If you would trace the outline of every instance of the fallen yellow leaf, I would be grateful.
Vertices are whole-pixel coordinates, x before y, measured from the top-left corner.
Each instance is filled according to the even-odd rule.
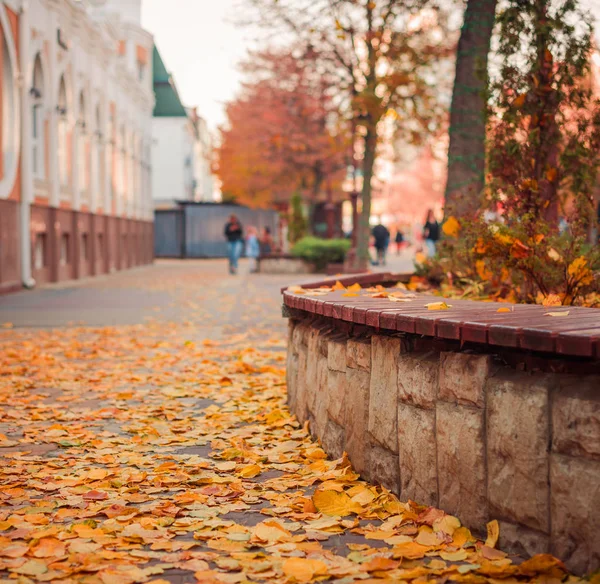
[[[544,314],[544,316],[557,317],[565,317],[569,315],[569,311],[567,310],[568,311],[553,312],[549,312]]]
[[[329,491],[317,490],[313,496],[313,502],[318,511],[326,515],[343,517],[351,514],[360,512],[363,509],[361,505],[352,501],[348,495],[344,492]]]
[[[311,559],[294,557],[286,559],[282,567],[283,571],[287,576],[292,577],[299,582],[311,582],[315,576],[322,576],[327,575],[328,571],[327,566],[323,561]]]
[[[452,306],[447,304],[444,302],[436,302],[432,303],[429,303],[424,306],[430,310],[446,310],[448,309]]]
[[[510,308],[506,307],[501,307],[496,311],[499,313],[509,313],[513,311]]]
[[[496,546],[499,536],[499,524],[497,520],[491,520],[487,525],[487,537],[485,543],[486,546],[493,548]]]

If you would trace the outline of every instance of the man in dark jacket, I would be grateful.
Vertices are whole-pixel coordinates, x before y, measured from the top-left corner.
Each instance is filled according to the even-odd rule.
[[[243,229],[236,215],[232,214],[229,219],[228,223],[225,225],[224,234],[228,242],[228,248],[229,270],[230,274],[237,274],[238,262],[243,250]]]
[[[386,254],[390,239],[390,232],[385,226],[380,223],[373,228],[372,232],[375,242],[375,246],[377,254],[377,261],[376,265],[386,265]]]

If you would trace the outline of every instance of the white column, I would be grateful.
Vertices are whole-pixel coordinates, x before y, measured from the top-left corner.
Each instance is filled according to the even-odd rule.
[[[35,281],[32,277],[32,261],[30,215],[30,206],[33,199],[32,140],[31,100],[29,94],[30,83],[27,76],[29,72],[29,0],[23,0],[19,24],[19,53],[20,61],[19,65],[21,81],[20,85],[21,133],[21,200],[20,209],[21,277],[23,285],[27,288],[35,287]]]

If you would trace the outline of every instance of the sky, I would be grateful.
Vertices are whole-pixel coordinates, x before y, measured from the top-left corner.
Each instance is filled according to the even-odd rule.
[[[184,105],[189,106],[198,106],[198,113],[206,119],[212,130],[225,121],[224,103],[235,97],[241,78],[237,65],[244,57],[251,42],[250,33],[233,25],[235,4],[239,4],[239,0],[142,0],[142,26],[151,32],[168,70],[173,76]]]
[[[241,78],[237,65],[245,56],[252,43],[252,32],[234,26],[233,21],[241,0],[142,0],[142,25],[154,35],[156,44],[168,69],[172,74],[185,106],[198,106],[198,113],[206,119],[212,131],[225,122],[224,104],[236,95]],[[582,4],[600,20],[600,0],[582,0]],[[596,26],[596,37],[600,45],[600,26]]]

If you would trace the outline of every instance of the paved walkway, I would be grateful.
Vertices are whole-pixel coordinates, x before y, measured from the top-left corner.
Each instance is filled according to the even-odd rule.
[[[437,510],[399,501],[384,489],[359,480],[345,459],[330,461],[286,410],[284,375],[285,321],[281,320],[279,288],[287,278],[254,275],[228,276],[223,262],[161,262],[154,266],[83,283],[63,285],[0,298],[0,405],[0,582],[46,582],[100,584],[187,582],[215,583],[336,581],[349,582],[450,580],[475,584],[486,582],[513,584],[541,574],[546,584],[557,582],[565,575],[559,562],[545,556],[517,566],[496,548],[494,525],[486,544],[477,541],[457,520]]]

